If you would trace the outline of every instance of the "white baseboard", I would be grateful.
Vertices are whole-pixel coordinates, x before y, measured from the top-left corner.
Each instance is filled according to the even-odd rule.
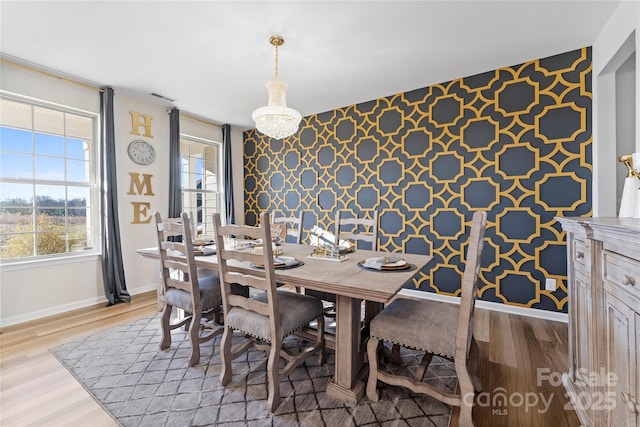
[[[566,323],[568,323],[568,314],[555,312],[544,310],[514,306],[500,303],[485,301],[477,299],[476,302],[476,307],[489,310],[507,313]],[[416,298],[420,298],[446,302],[450,303],[459,304],[461,298],[445,295],[437,294],[432,292],[428,292],[409,289],[402,289],[399,294]]]
[[[39,319],[50,316],[59,314],[81,308],[107,302],[106,297],[103,296],[77,301],[71,303],[35,311],[7,318],[1,320],[0,327],[1,328]],[[129,290],[130,295],[135,295],[158,289],[155,283],[149,285]]]

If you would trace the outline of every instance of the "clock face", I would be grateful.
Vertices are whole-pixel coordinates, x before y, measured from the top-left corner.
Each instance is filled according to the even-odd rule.
[[[151,164],[155,159],[155,151],[153,147],[145,141],[141,140],[134,140],[129,144],[128,149],[128,154],[132,161],[138,164],[145,165]]]

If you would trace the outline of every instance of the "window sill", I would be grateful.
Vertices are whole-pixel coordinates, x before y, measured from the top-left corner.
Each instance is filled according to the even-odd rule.
[[[14,271],[35,268],[43,268],[56,265],[92,261],[95,260],[100,260],[102,254],[94,252],[89,253],[77,254],[43,259],[41,259],[8,261],[0,263],[0,268],[4,271]]]

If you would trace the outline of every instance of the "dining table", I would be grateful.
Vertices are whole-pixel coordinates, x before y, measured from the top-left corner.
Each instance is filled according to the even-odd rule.
[[[284,286],[311,289],[336,295],[335,335],[326,334],[326,346],[335,350],[335,374],[327,386],[326,394],[343,401],[349,405],[356,405],[364,394],[368,370],[365,364],[369,322],[385,304],[391,301],[400,290],[414,278],[432,260],[432,256],[423,254],[393,253],[357,249],[353,252],[344,255],[339,259],[313,256],[314,247],[302,244],[284,243],[282,255],[301,261],[297,266],[275,269],[275,276],[278,283]],[[379,269],[365,267],[365,260],[376,258],[380,259],[391,255],[396,259],[403,259],[408,264],[407,268]],[[195,259],[198,268],[217,270],[217,257],[209,255],[196,255]],[[135,250],[142,257],[158,259],[158,252],[156,247]],[[310,338],[314,333],[312,329],[308,328],[297,333],[304,338]],[[234,270],[240,271],[256,267],[246,263],[235,265]],[[363,301],[366,308],[364,318],[362,314]]]

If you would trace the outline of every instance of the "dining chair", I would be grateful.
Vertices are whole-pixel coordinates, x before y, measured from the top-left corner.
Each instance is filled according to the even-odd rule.
[[[378,251],[378,228],[379,222],[377,210],[373,210],[369,218],[364,216],[360,217],[346,217],[338,210],[335,217],[334,233],[336,245],[339,245],[341,241],[347,240],[355,242],[356,248],[359,241],[369,242],[372,251]],[[336,296],[330,293],[312,290],[305,290],[306,295],[307,294],[321,299],[331,304],[325,310],[325,314],[330,317],[335,317],[336,303]]]
[[[427,394],[449,405],[460,407],[459,426],[473,426],[472,411],[474,396],[481,388],[477,374],[478,347],[473,336],[473,320],[484,235],[486,226],[486,212],[480,211],[474,213],[468,243],[466,264],[463,275],[460,304],[455,304],[423,299],[398,298],[382,310],[370,323],[370,336],[367,346],[369,366],[369,375],[366,388],[367,397],[376,403],[379,398],[377,387],[378,381],[392,385],[405,387],[415,393]],[[393,373],[379,368],[377,355],[378,345],[383,341],[393,343],[395,350],[402,346],[426,352],[413,378]],[[447,392],[422,381],[434,354],[453,361],[460,388],[460,394]],[[450,330],[456,326],[456,333],[451,335]]]
[[[267,374],[268,378],[268,394],[267,405],[269,411],[274,411],[280,403],[280,378],[288,375],[292,370],[314,354],[318,352],[318,363],[323,365],[325,356],[324,323],[322,302],[318,299],[305,295],[277,289],[274,264],[273,247],[264,244],[262,254],[258,254],[250,249],[239,250],[220,247],[217,251],[219,273],[222,289],[224,320],[224,331],[221,344],[222,368],[219,381],[226,386],[232,379],[232,361],[252,347],[268,352]],[[264,242],[271,241],[269,215],[264,211],[260,216],[260,226],[256,227],[241,225],[221,225],[220,217],[217,213],[213,215],[213,221],[216,241],[222,241],[225,235],[241,235],[254,239],[260,238]],[[319,323],[319,331],[314,342],[294,353],[281,347],[285,338],[315,320]],[[252,288],[251,296],[239,295],[231,293],[231,283]],[[253,268],[239,272],[232,267],[239,262],[249,263]],[[245,337],[245,341],[232,347],[234,331]],[[286,361],[280,369],[280,357]]]
[[[335,217],[335,240],[338,245],[340,241],[346,240],[355,241],[356,245],[360,241],[368,242],[372,251],[378,251],[378,237],[379,219],[377,210],[372,211],[369,218],[363,216],[359,217],[345,217],[342,212],[338,210]]]
[[[305,213],[305,211],[301,210],[297,217],[293,216],[289,217],[283,216],[276,217],[274,212],[272,212],[270,218],[271,224],[287,224],[287,235],[291,236],[295,239],[294,242],[298,244],[302,243],[303,228],[303,224]]]
[[[220,283],[217,276],[199,277],[195,261],[191,224],[188,214],[183,212],[179,218],[162,218],[159,212],[154,212],[157,241],[165,306],[161,318],[162,337],[160,347],[163,351],[171,346],[171,331],[188,324],[188,334],[191,345],[189,360],[189,367],[197,364],[200,359],[200,345],[223,333],[223,328],[219,324],[222,299]],[[171,319],[173,308],[183,309],[184,316],[175,321]]]

